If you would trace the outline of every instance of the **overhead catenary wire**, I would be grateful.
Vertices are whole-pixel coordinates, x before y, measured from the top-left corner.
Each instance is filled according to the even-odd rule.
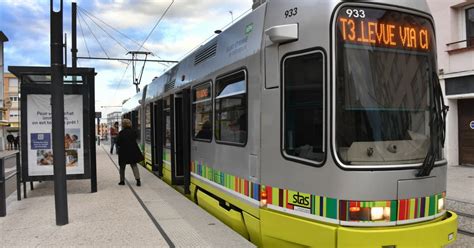
[[[77,19],[79,20],[79,24],[83,39],[86,49],[88,53],[89,58],[91,56],[90,53],[85,37],[82,26],[81,22],[81,18]]]
[[[139,50],[141,49],[148,40],[156,28],[160,23],[161,21],[164,17],[168,11],[174,3],[175,0],[172,0],[170,4],[162,14],[148,35],[138,49]]]
[[[87,10],[83,8],[78,6],[78,8],[82,11],[86,13],[91,17],[95,18],[98,21],[102,23],[109,28],[122,36],[132,42],[139,46],[141,45],[139,42],[131,38],[125,34],[107,23],[101,19],[91,13]],[[144,49],[150,52],[154,52],[147,48],[148,47],[143,46]],[[157,57],[159,58],[160,57],[156,55],[156,57]],[[155,52],[154,54],[156,54]]]
[[[128,50],[120,41],[115,38],[101,26],[90,16],[89,16],[87,12],[83,12],[83,14],[87,17],[99,28],[108,36],[113,40],[126,51],[128,51]],[[81,10],[81,8],[78,9]]]
[[[130,61],[127,65],[127,67],[125,69],[123,74],[122,75],[122,76],[115,89],[114,95],[116,95],[118,90],[120,87],[124,79],[130,65]]]
[[[96,36],[92,31],[89,25],[85,20],[86,19],[82,16],[81,12],[78,12],[78,14],[83,20],[90,32],[93,36],[99,45],[100,47],[107,57],[108,58],[110,58],[110,56],[109,56],[104,48],[97,37]]]
[[[92,27],[95,25],[105,33],[109,38],[113,40],[118,44],[124,49],[128,51],[126,44],[127,44],[127,41],[123,42],[125,40],[115,37],[118,35],[112,35],[117,32],[120,36],[124,37],[128,40],[139,46],[138,52],[142,49],[149,51],[151,53],[150,49],[148,49],[145,45],[164,18],[165,16],[173,5],[176,0],[171,0],[168,6],[160,16],[144,40],[141,44],[107,23],[101,19],[94,15],[89,11],[79,6],[78,7],[79,11],[78,12],[79,17],[82,19],[81,26],[82,29],[82,22],[84,22],[89,31],[97,42],[107,58],[103,58],[95,57],[93,58],[99,59],[116,60],[127,65],[119,82],[118,83],[115,91],[117,91],[121,86],[130,66],[130,64],[134,65],[134,63],[125,63],[119,59],[111,58],[102,44],[98,38],[97,34],[92,31]],[[139,78],[133,79],[134,82],[138,81],[139,84],[143,75],[145,64],[143,64],[140,74]],[[167,67],[171,62],[177,63],[175,61],[167,60],[162,61],[155,61]],[[87,48],[89,57],[81,57],[84,59],[93,59],[90,54],[88,47]],[[84,31],[85,30],[81,29],[83,37],[84,37]],[[149,59],[145,58],[146,59],[141,61],[146,61]],[[88,18],[89,20],[85,20]],[[156,57],[160,58],[159,56]]]

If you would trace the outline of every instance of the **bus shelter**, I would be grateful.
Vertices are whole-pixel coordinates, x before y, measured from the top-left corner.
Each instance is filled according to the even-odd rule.
[[[22,175],[21,179],[23,183],[29,182],[54,180],[53,162],[52,129],[51,96],[51,67],[31,67],[9,66],[9,71],[19,78],[21,97],[20,101],[21,107],[21,169]],[[94,68],[65,68],[64,75],[64,109],[65,139],[64,137],[66,175],[66,179],[91,179],[91,192],[97,192],[96,154],[94,121],[95,113],[94,83],[95,73]]]

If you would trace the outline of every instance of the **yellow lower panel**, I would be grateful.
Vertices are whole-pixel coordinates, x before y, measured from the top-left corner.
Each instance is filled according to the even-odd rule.
[[[244,221],[248,231],[250,237],[250,241],[259,247],[261,247],[261,237],[260,224],[260,220],[249,214],[245,212],[243,212]]]
[[[406,225],[394,227],[376,228],[367,228],[339,227],[338,230],[337,237],[338,247],[353,247],[380,248],[385,246],[390,247],[392,246],[397,248],[420,247],[424,247],[428,248],[439,247],[452,243],[456,239],[457,233],[457,214],[450,212],[448,212],[446,217],[439,218],[433,221],[410,225]],[[452,235],[450,241],[448,235]]]
[[[163,171],[162,169],[163,173],[162,180],[166,182],[166,183],[171,185],[171,171],[166,168],[163,168]]]
[[[205,183],[200,180],[195,178],[196,177],[191,177],[191,183],[194,184],[199,187],[204,189],[209,192],[226,201],[236,206],[246,212],[258,218],[259,216],[259,208],[255,206],[253,206],[236,197],[235,197],[228,193],[224,193],[220,190]]]
[[[242,215],[241,213],[232,209],[227,210],[220,206],[217,200],[198,190],[197,197],[199,206],[200,206],[230,227],[235,231],[244,237],[249,239],[249,235],[245,226]]]
[[[267,209],[261,209],[260,213],[262,240],[263,247],[336,247],[336,241],[337,225],[323,224],[278,212]]]

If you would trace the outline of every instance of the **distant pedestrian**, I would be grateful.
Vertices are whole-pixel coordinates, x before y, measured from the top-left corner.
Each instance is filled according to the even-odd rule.
[[[7,138],[8,144],[7,150],[8,148],[8,150],[12,150],[13,149],[13,145],[15,138],[12,134],[8,134],[6,138]]]
[[[116,121],[110,129],[111,142],[110,153],[110,154],[114,154],[113,153],[114,146],[117,146],[117,139],[119,132],[119,123],[117,122]],[[116,153],[118,153],[118,148],[116,148]]]
[[[125,170],[126,164],[130,164],[132,168],[133,173],[135,177],[137,186],[141,186],[140,176],[137,164],[138,163],[144,160],[144,157],[137,143],[136,144],[137,136],[136,131],[132,129],[132,122],[128,119],[123,119],[122,124],[122,129],[119,133],[117,139],[118,153],[118,157],[120,169],[120,180],[119,185],[124,185],[125,177]]]
[[[18,150],[19,148],[20,140],[20,136],[18,136],[20,135],[16,136],[14,140],[14,144],[15,150]]]

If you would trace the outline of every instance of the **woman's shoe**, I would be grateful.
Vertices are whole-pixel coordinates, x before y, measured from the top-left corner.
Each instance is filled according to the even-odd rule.
[[[120,185],[125,185],[124,181],[121,181],[117,184]]]
[[[136,180],[136,184],[139,188],[141,186],[141,182],[140,179],[138,179]]]

